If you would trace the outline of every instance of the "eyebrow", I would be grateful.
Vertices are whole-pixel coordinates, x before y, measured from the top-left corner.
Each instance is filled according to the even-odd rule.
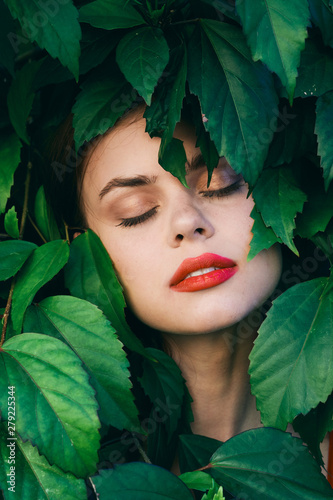
[[[157,176],[153,176],[149,177],[144,175],[138,175],[133,177],[118,177],[113,179],[106,184],[102,189],[99,194],[99,198],[101,199],[108,193],[115,188],[120,187],[135,187],[147,185],[151,184],[156,182]]]

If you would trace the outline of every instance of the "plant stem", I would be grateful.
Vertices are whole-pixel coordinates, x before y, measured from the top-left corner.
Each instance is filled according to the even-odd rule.
[[[28,208],[28,199],[30,183],[31,175],[32,163],[29,161],[27,165],[27,174],[25,182],[25,190],[23,208],[21,223],[19,235],[19,239],[23,239],[24,230],[27,216]]]
[[[132,432],[132,434],[133,438],[136,446],[137,446],[139,452],[145,463],[151,464],[152,463],[146,453],[143,449],[141,445],[138,440]]]
[[[28,217],[31,224],[34,228],[40,237],[43,241],[45,243],[47,243],[46,239],[44,237],[34,222],[29,214],[28,213]]]
[[[15,277],[12,282],[7,302],[4,314],[3,315],[3,325],[1,339],[0,344],[0,348],[1,348],[5,340],[7,327],[12,301],[12,297],[15,285]]]

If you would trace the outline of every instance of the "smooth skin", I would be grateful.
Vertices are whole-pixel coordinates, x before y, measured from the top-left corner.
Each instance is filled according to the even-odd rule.
[[[193,399],[194,422],[192,426],[193,432],[224,440],[248,428],[261,426],[260,420],[250,388],[248,373],[248,358],[260,321],[257,310],[276,288],[281,272],[281,258],[278,246],[263,251],[247,263],[253,220],[249,217],[253,206],[252,197],[247,197],[249,187],[222,157],[208,188],[206,167],[199,157],[201,151],[195,147],[196,139],[192,126],[183,123],[176,126],[175,136],[183,141],[188,161],[187,188],[176,178],[158,164],[159,138],[151,138],[145,131],[145,120],[139,116],[135,120],[125,119],[103,138],[94,151],[87,166],[82,188],[82,203],[87,225],[98,234],[110,255],[124,290],[128,305],[142,322],[162,332],[173,357],[181,369]],[[174,291],[169,282],[179,266],[185,259],[199,256],[205,253],[213,253],[233,260],[239,269],[229,280],[208,289],[191,292]]]

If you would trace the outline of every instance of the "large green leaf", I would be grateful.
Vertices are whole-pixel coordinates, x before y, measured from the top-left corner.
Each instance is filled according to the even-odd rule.
[[[295,97],[303,97],[319,96],[333,88],[333,60],[330,49],[324,47],[320,39],[308,39],[305,45],[305,49],[302,53],[300,66],[298,70],[298,77],[296,82]]]
[[[145,356],[146,352],[142,344],[130,329],[126,322],[124,313],[125,301],[123,296],[122,289],[114,272],[111,260],[106,250],[97,235],[90,230],[76,238],[71,245],[69,262],[65,269],[65,277],[66,285],[74,296],[84,299],[98,306],[108,318],[115,329],[120,339],[125,346]]]
[[[35,198],[35,205],[34,209],[35,217],[36,222],[39,229],[46,240],[47,241],[55,240],[61,238],[56,222],[53,212],[50,206],[46,200],[44,188],[45,187],[41,186],[38,191]]]
[[[190,90],[199,97],[202,110],[206,117],[205,126],[216,146],[219,154],[226,157],[228,161],[237,173],[243,173],[245,178],[250,184],[254,184],[261,172],[276,125],[275,112],[277,108],[277,98],[271,73],[259,62],[253,62],[242,31],[238,27],[215,21],[202,20],[190,41],[189,48],[188,78]]]
[[[0,456],[2,459],[2,466],[0,469],[0,489],[2,488],[5,500],[11,500],[16,497],[22,500],[60,500],[85,500],[87,496],[85,484],[82,479],[78,479],[69,473],[64,473],[59,467],[50,465],[44,456],[39,454],[37,448],[32,446],[29,441],[24,443],[16,434],[15,439],[8,441],[7,421],[0,424]],[[10,467],[15,467],[15,484],[14,491],[9,489],[11,483],[7,483],[11,471]],[[8,444],[11,444],[12,451],[15,451],[15,461],[10,463]]]
[[[253,56],[254,61],[261,60],[274,72],[280,77],[282,84],[286,87],[290,100],[292,99],[296,83],[297,71],[300,61],[300,54],[304,48],[310,14],[307,0],[296,0],[288,5],[287,10],[279,0],[254,0],[247,2],[236,0],[236,8],[241,20],[245,34]]]
[[[121,28],[128,28],[146,23],[136,9],[132,5],[130,2],[125,2],[122,0],[112,0],[112,3],[108,0],[97,0],[80,8],[80,21],[88,23],[95,27],[102,28],[109,30]]]
[[[268,169],[264,170],[256,186],[253,191],[253,195],[257,209],[261,214],[263,220],[266,226],[271,227],[275,234],[279,238],[294,252],[298,255],[298,252],[293,241],[293,233],[295,226],[295,218],[297,213],[302,211],[305,202],[307,198],[305,194],[299,187],[297,182],[292,173],[291,169],[287,167],[279,167],[281,168]]]
[[[90,376],[90,381],[96,391],[96,396],[100,406],[100,418],[106,423],[120,429],[141,429],[137,417],[137,410],[134,404],[133,396],[130,390],[132,385],[129,379],[129,365],[125,353],[110,324],[97,307],[90,303],[74,297],[64,296],[46,298],[36,306],[57,331],[60,336],[66,341],[82,361]]]
[[[260,428],[247,431],[235,436],[222,445],[210,459],[209,470],[218,483],[238,498],[249,498],[259,500],[294,500],[298,499],[307,500],[327,500],[333,497],[333,491],[325,478],[321,473],[320,468],[300,439],[293,437],[289,434],[270,428]]]
[[[0,365],[3,376],[0,380],[1,391],[0,402],[3,418],[8,419],[8,386],[15,386],[16,410],[16,430],[23,440],[29,440],[32,444],[37,445],[39,451],[46,456],[51,465],[55,464],[66,472],[71,472],[80,478],[94,472],[97,460],[97,451],[99,444],[99,421],[97,415],[97,403],[94,397],[94,391],[89,383],[87,373],[83,370],[80,360],[69,347],[57,339],[44,335],[32,333],[25,333],[16,336],[4,343],[0,352]]]
[[[333,144],[330,131],[330,126],[333,110],[333,90],[325,94],[318,99],[316,111],[317,111],[317,116],[315,129],[318,139],[318,153],[321,157],[321,166],[323,169],[323,173],[325,181],[325,187],[328,188],[333,177]]]
[[[77,80],[79,73],[79,68],[78,61],[80,54],[80,45],[81,31],[78,19],[78,12],[71,0],[51,2],[43,2],[36,0],[31,0],[24,2],[17,0],[5,0],[14,18],[19,20],[26,36],[31,40],[36,41],[41,48],[45,48],[52,57],[58,58],[64,66],[68,67]]]
[[[93,478],[100,500],[136,500],[193,500],[192,494],[182,481],[170,472],[162,468],[144,463],[134,462],[115,467],[114,469],[101,471],[99,476]]]
[[[35,95],[32,89],[32,85],[36,74],[42,62],[30,61],[20,70],[16,74],[11,85],[8,95],[7,100],[9,114],[13,127],[20,138],[27,143],[30,143],[26,128],[27,121],[35,96]]]
[[[273,305],[259,330],[259,335],[250,356],[251,389],[257,400],[257,406],[261,413],[261,417],[264,425],[277,427],[283,430],[300,413],[306,414],[320,402],[324,402],[332,391],[333,383],[333,374],[331,368],[333,364],[333,305],[332,298],[328,295],[321,297],[328,282],[326,278],[320,278],[296,285],[285,292],[277,299],[273,301]]]
[[[18,270],[22,267],[24,263],[31,254],[37,247],[35,244],[27,241],[5,241],[0,243],[0,281],[5,280],[15,275]]]
[[[159,416],[159,422],[164,422],[170,439],[177,428],[181,415],[184,396],[184,386],[185,382],[182,376],[179,368],[172,358],[162,351],[150,348],[146,350],[150,353],[153,360],[146,359],[144,362],[144,371],[140,381],[146,394],[150,397],[154,407]]]
[[[134,101],[138,95],[117,69],[113,68],[113,73],[111,76],[107,74],[102,75],[98,78],[94,75],[90,76],[81,87],[81,91],[78,95],[73,110],[74,115],[73,124],[75,130],[74,137],[77,149],[86,141],[90,140],[94,137],[107,131]]]
[[[328,0],[309,0],[309,4],[311,15],[311,20],[320,30],[325,44],[333,48],[333,13],[329,5]]]
[[[15,134],[11,134],[11,135],[3,137],[0,144],[0,214],[5,211],[7,200],[9,197],[14,178],[15,171],[20,161],[21,142]]]
[[[267,227],[264,222],[262,218],[260,213],[254,207],[250,215],[254,222],[252,229],[253,236],[251,240],[249,253],[247,259],[249,261],[262,250],[268,249],[277,242],[281,243],[281,239],[277,237],[271,227]]]
[[[127,79],[144,99],[148,105],[151,103],[152,94],[157,83],[161,77],[169,59],[169,50],[168,45],[161,30],[148,27],[145,27],[129,32],[120,42],[117,47],[116,57],[118,65]]]
[[[182,473],[188,472],[202,467],[208,463],[213,453],[221,446],[222,442],[205,436],[190,434],[184,434],[180,436],[179,445],[179,461],[180,469]]]
[[[69,256],[69,247],[67,242],[62,240],[56,240],[43,245],[36,249],[28,259],[18,275],[13,295],[11,315],[14,329],[16,333],[20,333],[24,314],[26,309],[39,289],[50,280],[63,268],[67,261]]]
[[[322,184],[316,187],[315,181],[311,183],[313,188],[308,197],[308,202],[305,203],[303,211],[296,219],[296,232],[303,238],[310,238],[319,232],[324,232],[329,222],[333,216],[333,185],[330,186],[326,193]]]

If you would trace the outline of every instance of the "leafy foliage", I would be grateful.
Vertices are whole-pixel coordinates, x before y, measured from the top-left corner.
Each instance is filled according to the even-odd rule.
[[[279,499],[329,499],[333,491],[319,469],[323,462],[320,445],[332,425],[333,402],[332,315],[333,214],[332,193],[333,163],[332,129],[333,103],[333,5],[331,0],[296,0],[287,4],[281,0],[198,0],[190,3],[179,0],[5,0],[0,2],[0,305],[2,329],[0,343],[0,492],[6,500],[15,495],[23,500],[93,499],[192,499],[191,488],[204,500],[228,500],[232,498]],[[109,255],[97,235],[89,229],[71,238],[86,223],[75,216],[77,201],[76,183],[99,140],[130,108],[143,107],[148,135],[161,138],[158,162],[186,186],[186,156],[183,144],[173,133],[182,116],[192,121],[210,179],[221,155],[225,157],[236,172],[244,175],[254,199],[252,237],[248,260],[277,244],[286,245],[287,259],[295,259],[291,270],[282,273],[282,287],[294,283],[276,299],[262,324],[250,357],[250,381],[264,425],[278,428],[260,428],[241,433],[224,442],[191,433],[191,396],[178,366],[143,329],[131,317]],[[63,148],[48,140],[60,126],[65,140]],[[283,431],[291,424],[307,445]],[[304,257],[303,245],[317,245],[310,257]],[[8,488],[15,470],[15,493]],[[180,466],[180,477],[166,470]],[[50,194],[57,200],[51,209]],[[64,188],[64,200],[57,195]]]

